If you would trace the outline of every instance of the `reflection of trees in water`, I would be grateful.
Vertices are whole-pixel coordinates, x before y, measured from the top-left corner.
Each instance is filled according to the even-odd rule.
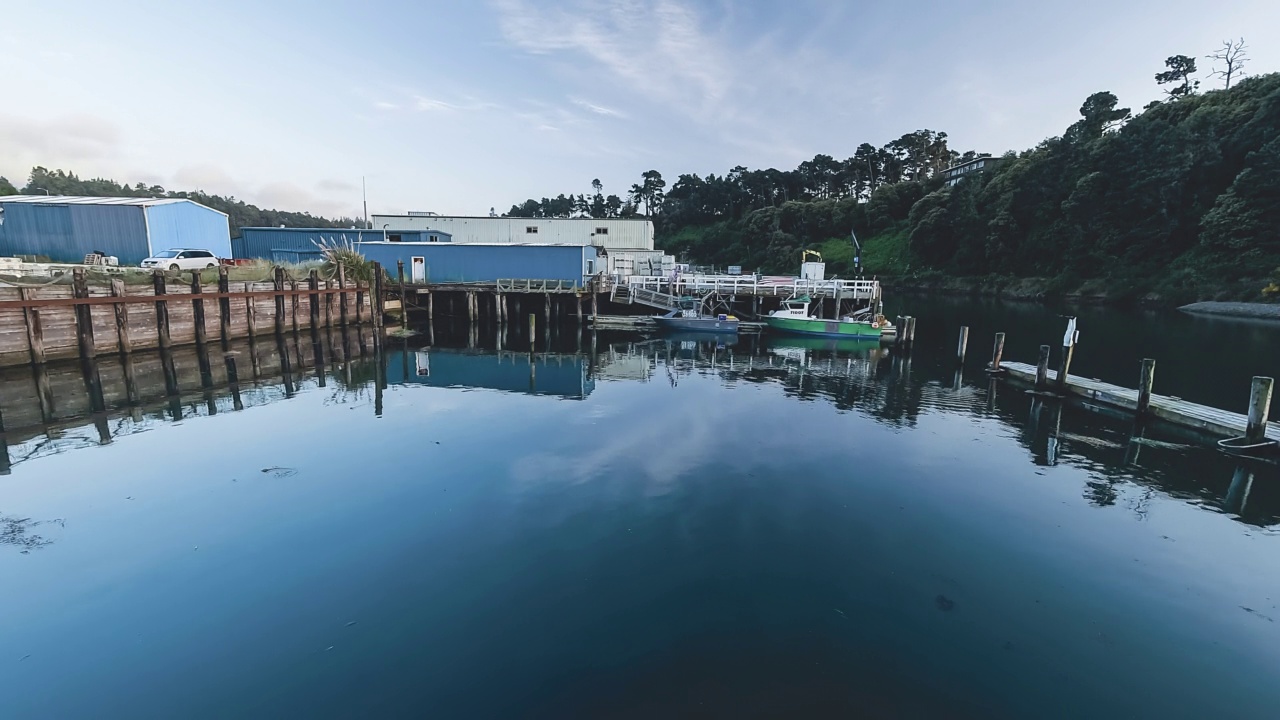
[[[54,541],[31,531],[35,528],[50,522],[63,526],[63,520],[45,521],[35,521],[30,518],[19,518],[15,516],[6,516],[0,515],[0,545],[12,545],[20,548],[24,555],[34,549],[39,549],[51,544]]]

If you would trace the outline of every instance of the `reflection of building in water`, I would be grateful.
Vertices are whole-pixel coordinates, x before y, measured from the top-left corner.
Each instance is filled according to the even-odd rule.
[[[634,346],[621,348],[610,345],[607,350],[599,354],[595,376],[603,379],[614,380],[648,381],[651,376],[653,365],[653,359],[649,354],[642,352],[637,352]]]
[[[534,354],[507,352],[479,352],[435,347],[402,353],[391,351],[387,357],[387,377],[391,383],[445,387],[483,388],[503,391],[557,396],[582,400],[594,390],[594,381],[588,377],[588,361],[586,356],[558,354]]]

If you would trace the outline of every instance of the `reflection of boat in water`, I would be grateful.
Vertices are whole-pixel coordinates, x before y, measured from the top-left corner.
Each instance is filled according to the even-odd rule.
[[[862,353],[880,348],[880,342],[873,338],[842,338],[798,335],[781,335],[770,337],[768,346],[771,350],[775,350],[788,348],[835,352]]]
[[[703,313],[699,302],[692,299],[681,299],[680,307],[665,314],[653,318],[661,330],[686,331],[710,333],[737,334],[739,327],[739,321],[735,316],[722,313]]]
[[[827,319],[811,317],[809,313],[810,299],[807,295],[785,300],[782,307],[766,316],[765,320],[769,328],[784,333],[834,338],[863,338],[879,340],[883,332],[893,326],[882,316],[873,314],[870,307],[851,314],[842,316],[837,319]]]
[[[701,344],[712,345],[721,348],[735,346],[738,340],[737,336],[724,333],[710,332],[678,331],[664,334],[661,339],[685,347],[690,347]]]

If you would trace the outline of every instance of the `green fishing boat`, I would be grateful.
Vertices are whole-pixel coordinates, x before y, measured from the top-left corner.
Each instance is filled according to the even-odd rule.
[[[815,318],[809,315],[810,299],[807,295],[784,301],[783,306],[765,317],[766,324],[771,329],[784,333],[835,338],[858,338],[879,339],[886,331],[891,332],[892,325],[881,316],[875,316],[869,308],[853,314],[834,319]]]

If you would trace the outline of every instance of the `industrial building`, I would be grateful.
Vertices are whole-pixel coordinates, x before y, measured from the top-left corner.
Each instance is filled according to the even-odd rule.
[[[81,263],[88,254],[96,252],[116,257],[121,265],[135,265],[161,251],[174,248],[206,249],[219,257],[231,257],[230,232],[227,214],[189,200],[177,198],[140,198],[0,195],[0,255],[10,256],[23,255],[48,257],[52,262]]]
[[[419,283],[493,283],[500,279],[562,281],[579,288],[598,271],[599,258],[596,247],[577,245],[450,243],[376,241],[359,243],[355,248],[369,260],[379,262],[391,273],[396,273],[397,261],[403,262],[406,274],[411,281]]]
[[[591,245],[607,249],[654,250],[654,231],[652,221],[642,218],[541,218],[444,216],[414,213],[405,215],[372,215],[372,225],[375,230],[387,229],[391,232],[418,230],[438,230],[450,234],[454,243],[507,244],[558,244]]]
[[[263,259],[275,262],[299,263],[321,258],[321,245],[354,245],[364,242],[450,242],[451,238],[448,233],[433,230],[417,231],[395,231],[323,228],[247,227],[240,229],[240,237],[231,239],[232,257],[240,259]]]

